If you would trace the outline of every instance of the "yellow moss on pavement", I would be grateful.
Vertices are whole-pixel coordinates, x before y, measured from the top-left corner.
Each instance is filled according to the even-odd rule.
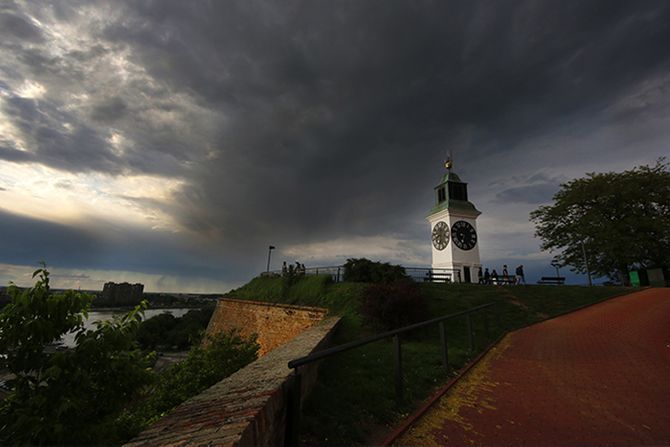
[[[493,348],[462,378],[419,419],[414,424],[406,433],[394,443],[399,446],[419,446],[436,447],[443,446],[449,442],[448,435],[442,431],[445,421],[450,421],[460,425],[465,432],[471,435],[468,443],[475,444],[474,438],[477,434],[472,425],[461,416],[461,411],[466,408],[474,409],[480,413],[486,410],[495,410],[496,408],[491,398],[491,392],[498,384],[488,379],[491,362],[496,359],[510,347],[510,337],[506,336]]]

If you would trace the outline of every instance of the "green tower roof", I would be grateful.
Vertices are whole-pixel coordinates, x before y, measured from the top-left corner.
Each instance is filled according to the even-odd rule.
[[[429,215],[448,209],[454,211],[458,211],[478,215],[482,213],[467,199],[467,183],[461,181],[459,176],[449,170],[443,177],[440,183],[435,188],[437,195],[437,201],[435,205],[430,211]]]
[[[440,184],[441,185],[448,182],[454,182],[463,183],[460,178],[457,174],[450,171],[449,170],[443,177]]]

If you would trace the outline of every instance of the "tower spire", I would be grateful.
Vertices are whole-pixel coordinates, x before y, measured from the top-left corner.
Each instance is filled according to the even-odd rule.
[[[445,168],[449,171],[450,174],[453,164],[453,157],[451,151],[451,149],[444,163]]]

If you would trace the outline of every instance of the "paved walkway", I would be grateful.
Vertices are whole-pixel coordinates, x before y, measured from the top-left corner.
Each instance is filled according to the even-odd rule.
[[[509,334],[435,404],[397,441],[397,445],[429,446],[434,445],[538,446],[649,445],[670,445],[670,288],[645,290],[618,298]]]

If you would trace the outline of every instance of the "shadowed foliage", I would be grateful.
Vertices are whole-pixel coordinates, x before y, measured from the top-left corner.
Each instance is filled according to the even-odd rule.
[[[640,166],[624,172],[590,173],[585,177],[563,184],[556,194],[552,205],[542,206],[529,215],[536,226],[536,236],[542,239],[542,249],[557,252],[555,259],[561,266],[571,266],[575,272],[586,273],[585,256],[590,271],[598,276],[618,277],[623,282],[627,281],[627,273],[629,269],[666,266],[670,264],[670,165],[660,158],[654,166]]]

